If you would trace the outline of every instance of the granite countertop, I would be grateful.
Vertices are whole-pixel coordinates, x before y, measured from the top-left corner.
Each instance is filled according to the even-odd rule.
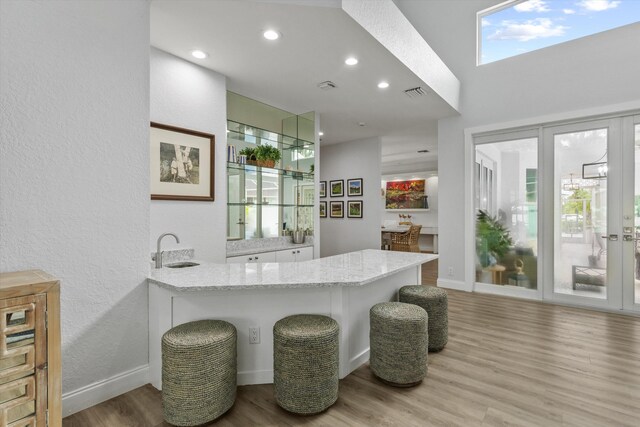
[[[279,242],[270,244],[263,246],[258,246],[250,248],[236,249],[227,249],[227,257],[241,256],[246,255],[277,251],[290,249],[295,248],[309,247],[313,247],[313,241],[300,244],[296,244],[292,242]]]
[[[175,291],[229,290],[250,289],[330,287],[361,286],[406,269],[437,259],[439,255],[375,250],[371,249],[302,262],[229,264],[203,263],[198,266],[181,269],[162,268],[151,270],[148,282]]]

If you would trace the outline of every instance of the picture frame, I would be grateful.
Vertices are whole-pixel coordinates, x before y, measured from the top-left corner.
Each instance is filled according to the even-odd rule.
[[[359,200],[357,201],[348,201],[347,204],[347,217],[350,218],[356,218],[360,219],[363,218],[363,201]]]
[[[344,202],[342,201],[331,201],[330,204],[330,217],[333,218],[344,218]]]
[[[326,187],[327,181],[320,181],[319,184],[319,197],[321,198],[325,198],[326,196]]]
[[[327,218],[327,202],[325,201],[320,201],[319,204],[319,208],[320,218]]]
[[[385,209],[390,210],[425,209],[426,183],[426,179],[411,179],[413,180],[395,181],[390,181],[386,183],[385,200]]]
[[[158,123],[150,122],[150,196],[152,200],[210,201],[214,201],[215,153],[215,135],[207,133]]]
[[[330,197],[343,197],[344,195],[344,180],[334,180],[330,181]]]
[[[363,178],[357,178],[355,179],[347,179],[347,196],[352,197],[363,197]]]

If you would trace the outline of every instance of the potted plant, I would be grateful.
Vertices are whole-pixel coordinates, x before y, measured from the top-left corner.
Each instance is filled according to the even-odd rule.
[[[246,147],[239,151],[239,155],[245,155],[247,160],[247,164],[252,165],[256,165],[256,152],[255,154],[256,149],[251,147]]]
[[[490,216],[486,211],[480,210],[477,215],[476,230],[476,251],[480,265],[483,269],[496,264],[498,260],[504,256],[509,250],[513,244],[513,240],[508,229],[495,217]]]
[[[257,165],[271,168],[275,167],[275,163],[280,160],[281,154],[279,150],[275,147],[268,145],[258,145],[255,150],[255,156],[257,161]]]

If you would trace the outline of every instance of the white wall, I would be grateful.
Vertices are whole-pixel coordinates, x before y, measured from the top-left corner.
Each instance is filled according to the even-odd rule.
[[[327,197],[318,200],[327,202],[327,218],[320,219],[320,230],[321,242],[320,253],[323,257],[365,249],[380,249],[381,236],[380,227],[382,220],[380,206],[380,171],[381,147],[379,137],[323,146],[320,155],[320,180],[327,181]],[[363,178],[363,197],[347,197],[346,185],[348,179]],[[363,219],[347,218],[347,204],[348,200],[363,200]],[[330,186],[329,181],[343,179],[345,186],[344,197],[330,197],[329,192]],[[330,201],[344,201],[344,219],[330,218]]]
[[[462,82],[461,116],[440,120],[438,127],[439,174],[441,194],[439,214],[440,242],[439,277],[459,281],[464,280],[464,248],[466,240],[464,233],[464,176],[470,172],[464,169],[464,129],[477,126],[550,115],[640,100],[638,44],[640,37],[640,24],[631,25],[478,67],[475,65],[476,31],[476,12],[500,1],[433,0],[428,2],[413,0],[396,0],[396,4]],[[454,269],[452,276],[444,275],[450,267]]]
[[[226,185],[226,81],[223,75],[197,65],[152,47],[150,68],[151,76],[151,96],[150,109],[151,121],[213,134],[215,135],[215,202],[189,201],[152,201],[149,240],[149,252],[155,252],[157,239],[160,234],[167,232],[175,232],[179,237],[182,243],[178,246],[170,236],[163,240],[162,250],[180,247],[194,248],[196,258],[209,261],[224,262],[226,257],[227,190]]]
[[[148,364],[146,276],[148,272],[149,186],[148,114],[149,108],[149,4],[145,1],[122,2],[69,0],[64,2],[2,0],[0,17],[0,236],[0,270],[4,272],[36,268],[42,269],[61,279],[63,394]],[[143,374],[132,381],[142,384],[146,381]]]

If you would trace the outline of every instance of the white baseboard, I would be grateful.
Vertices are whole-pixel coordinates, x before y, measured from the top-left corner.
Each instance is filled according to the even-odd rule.
[[[499,285],[476,282],[474,290],[479,293],[493,294],[498,295],[528,299],[539,300],[540,296],[537,290],[511,286]]]
[[[349,360],[349,372],[352,372],[358,368],[369,360],[369,357],[370,349],[368,348]]]
[[[470,292],[473,290],[468,287],[466,283],[463,281],[450,280],[438,278],[437,282],[437,286],[443,288],[465,291]]]
[[[93,383],[76,390],[62,394],[62,415],[65,417],[95,405],[149,383],[149,365],[144,365],[116,375],[110,378]]]
[[[238,372],[237,379],[237,384],[240,385],[265,384],[273,384],[273,370],[261,370],[259,371],[248,371]]]

